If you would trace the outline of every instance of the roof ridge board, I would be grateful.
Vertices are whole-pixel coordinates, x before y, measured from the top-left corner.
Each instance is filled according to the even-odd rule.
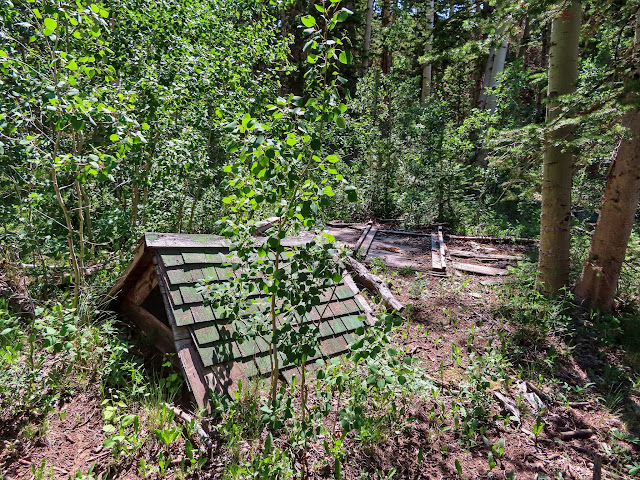
[[[147,248],[181,248],[228,248],[231,242],[222,236],[210,234],[186,234],[147,232],[144,235],[142,240]],[[280,241],[282,246],[301,246],[313,240],[314,236],[307,234],[302,235],[286,237]],[[256,246],[264,244],[267,237],[260,237],[253,240]]]

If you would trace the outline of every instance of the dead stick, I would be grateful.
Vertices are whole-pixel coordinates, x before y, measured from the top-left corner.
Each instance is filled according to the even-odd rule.
[[[170,410],[174,412],[174,414],[185,422],[190,424],[193,420],[193,417],[185,412],[181,409],[177,407],[167,403],[163,404]],[[208,435],[199,423],[196,423],[196,430],[199,435],[208,449],[213,446],[213,443]]]

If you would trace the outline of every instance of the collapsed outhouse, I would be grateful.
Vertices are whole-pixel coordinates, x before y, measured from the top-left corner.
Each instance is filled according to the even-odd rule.
[[[207,305],[195,286],[205,278],[217,282],[229,281],[232,270],[228,265],[228,242],[223,238],[215,235],[146,233],[136,249],[131,263],[109,292],[112,308],[126,316],[163,353],[176,353],[188,386],[200,408],[207,408],[210,391],[223,395],[232,393],[239,380],[270,375],[269,343],[262,336],[238,342],[238,332],[234,331],[231,318],[225,318],[223,311]],[[299,322],[314,322],[320,327],[320,357],[329,358],[343,354],[354,337],[353,333],[369,315],[370,309],[350,276],[344,272],[342,281],[320,297],[321,304],[314,307],[310,313],[300,318]],[[296,373],[296,367],[285,362],[280,369],[284,381],[290,382]],[[283,240],[283,245],[292,248],[295,255],[295,247],[309,241],[310,237],[293,237]]]

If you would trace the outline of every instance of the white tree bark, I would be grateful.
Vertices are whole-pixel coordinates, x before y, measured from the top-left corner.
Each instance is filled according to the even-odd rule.
[[[432,65],[430,62],[424,65],[423,72],[421,94],[421,100],[423,103],[429,94],[430,94],[432,78]],[[433,49],[433,29],[435,17],[435,11],[434,0],[430,0],[430,5],[427,12],[428,27],[430,31],[430,37],[426,47],[427,54]]]
[[[479,101],[479,108],[494,111],[496,107],[496,100],[495,96],[488,93],[486,89],[498,87],[500,76],[504,70],[509,44],[509,39],[507,35],[503,40],[501,44],[497,49],[491,47],[486,64],[483,78],[482,91]],[[507,29],[508,24],[503,24],[498,31],[498,36],[502,36]]]
[[[541,221],[538,277],[548,295],[556,295],[569,284],[570,262],[570,231],[573,154],[566,149],[566,143],[573,138],[574,128],[571,124],[559,127],[553,127],[546,133],[543,167]],[[575,92],[578,75],[579,43],[581,20],[581,4],[579,0],[569,2],[552,23],[549,57],[547,121],[552,122],[560,116],[562,110],[557,98]]]

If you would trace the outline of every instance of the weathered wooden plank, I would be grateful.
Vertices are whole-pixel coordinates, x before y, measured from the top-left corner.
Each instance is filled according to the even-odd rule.
[[[510,237],[499,237],[477,236],[468,236],[452,235],[448,235],[449,238],[455,240],[471,241],[482,242],[501,243],[530,244],[534,244],[539,241],[535,239],[522,238]]]
[[[122,310],[144,334],[149,336],[153,344],[164,354],[176,352],[172,330],[164,324],[148,311],[128,299],[124,299],[121,304]]]
[[[432,236],[431,235],[430,233],[416,232],[412,231],[400,230],[395,230],[385,229],[383,232],[386,234],[402,235],[407,236],[428,237]]]
[[[370,221],[368,225],[365,229],[364,229],[360,237],[353,247],[353,252],[358,252],[359,249],[369,232],[372,227],[372,223]]]
[[[505,269],[496,268],[487,266],[478,265],[456,262],[452,262],[455,269],[468,272],[485,275],[494,276],[498,276],[507,275],[508,271]]]
[[[457,250],[450,250],[450,254],[453,256],[463,258],[474,258],[482,260],[519,260],[523,258],[523,255],[516,255],[494,254],[488,254],[476,252]]]
[[[441,255],[440,245],[437,233],[431,233],[431,250],[432,270],[441,272],[445,271],[446,266],[443,261],[443,257]]]
[[[197,248],[210,247],[221,248],[228,245],[227,240],[220,236],[204,234],[185,234],[163,233],[145,233],[145,243],[148,248]]]
[[[358,251],[362,256],[362,258],[366,258],[366,257],[373,242],[375,237],[378,230],[374,225],[369,231],[361,246]]]
[[[401,253],[401,252],[418,253],[424,253],[423,248],[414,247],[406,245],[399,243],[394,243],[392,238],[387,237],[382,234],[383,230],[378,230],[376,235],[375,246],[376,249],[386,250],[390,252]]]
[[[180,361],[189,387],[194,396],[196,402],[200,408],[208,408],[208,393],[205,381],[202,363],[190,339],[176,341],[177,354]]]
[[[445,245],[443,235],[442,226],[438,226],[438,238],[440,254],[441,263],[442,265],[443,271],[446,271],[446,262]]]
[[[279,217],[270,217],[260,222],[258,222],[253,234],[256,236],[261,236],[268,230],[273,227],[279,221]]]
[[[116,282],[107,295],[108,300],[115,299],[127,280],[129,276],[142,260],[147,261],[151,260],[150,256],[145,259],[145,242],[141,241],[134,251],[134,255],[132,261],[122,274],[119,277]]]
[[[154,288],[158,285],[158,278],[155,265],[152,261],[145,271],[139,276],[131,290],[124,294],[125,299],[137,305],[141,305]]]

